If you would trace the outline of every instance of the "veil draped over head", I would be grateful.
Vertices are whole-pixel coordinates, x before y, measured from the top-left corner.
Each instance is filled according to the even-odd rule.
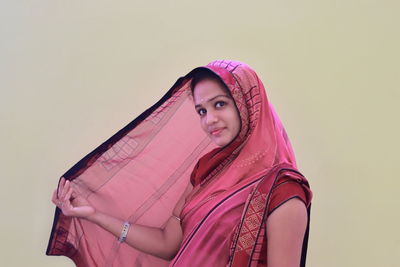
[[[256,248],[265,226],[263,222],[272,186],[283,169],[286,176],[300,183],[306,192],[308,212],[312,195],[306,179],[298,172],[292,147],[281,122],[267,98],[263,84],[254,71],[245,63],[221,60],[195,69],[179,79],[159,101],[77,163],[62,176],[71,181],[76,193],[85,197],[97,210],[131,223],[163,228],[176,204],[190,182],[194,186],[181,213],[183,234],[182,247],[173,261],[169,262],[141,252],[124,243],[120,244],[114,236],[101,228],[85,220],[65,217],[57,207],[46,255],[64,255],[72,259],[77,266],[178,266],[185,266],[196,257],[204,259],[202,252],[198,247],[204,237],[200,234],[210,230],[216,232],[212,217],[224,219],[215,215],[216,207],[222,206],[229,201],[236,201],[235,194],[244,188],[257,185],[250,193],[238,200],[242,206],[238,219],[230,222],[234,227],[235,233],[228,229],[230,248],[229,263],[234,266],[243,261],[254,261],[260,252]],[[201,129],[198,116],[194,108],[190,87],[192,76],[201,69],[206,69],[218,75],[230,90],[240,114],[242,128],[237,137],[226,147],[216,147]],[[256,218],[248,212],[256,199],[262,199]],[[257,231],[248,231],[245,221],[251,216]],[[243,243],[244,237],[251,241]],[[190,253],[199,253],[191,257]]]

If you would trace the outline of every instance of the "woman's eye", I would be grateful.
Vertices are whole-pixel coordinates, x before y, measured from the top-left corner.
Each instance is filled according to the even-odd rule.
[[[206,109],[200,109],[197,111],[200,116],[204,115],[206,111],[204,110]]]
[[[215,106],[217,107],[221,107],[225,105],[225,102],[221,101],[217,101],[219,102],[216,102]]]

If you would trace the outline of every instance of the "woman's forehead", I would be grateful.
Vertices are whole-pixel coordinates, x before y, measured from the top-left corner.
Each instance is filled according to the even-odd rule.
[[[203,105],[209,102],[212,102],[213,100],[217,100],[221,98],[230,99],[232,99],[229,95],[225,94],[219,94],[217,95],[216,95],[212,97],[207,98],[206,96],[206,98],[202,98],[198,99],[198,101],[195,100],[195,107]]]
[[[206,80],[199,81],[194,88],[193,93],[195,98],[201,97],[200,98],[208,97],[212,97],[220,94],[221,95],[228,95],[229,97],[229,92],[218,82],[214,80],[210,79],[204,79]]]

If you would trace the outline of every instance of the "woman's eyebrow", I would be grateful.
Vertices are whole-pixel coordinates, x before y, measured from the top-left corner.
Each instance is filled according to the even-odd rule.
[[[195,105],[195,108],[199,107],[203,104],[202,103],[206,102],[209,102],[221,96],[228,98],[231,98],[227,95],[218,95],[216,96],[215,96],[205,101],[204,102],[202,98],[201,102],[201,103],[200,103]]]

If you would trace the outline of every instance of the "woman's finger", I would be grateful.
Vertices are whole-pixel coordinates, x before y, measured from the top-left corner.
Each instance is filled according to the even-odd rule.
[[[69,189],[69,185],[70,181],[66,180],[63,185],[62,191],[61,192],[60,199],[64,199],[65,195],[67,194]]]
[[[65,182],[65,178],[63,176],[60,180],[58,187],[57,195],[59,199],[60,198],[62,197],[62,194],[61,196],[64,186]]]
[[[64,197],[63,201],[62,202],[62,210],[64,214],[64,215],[69,216],[73,216],[73,207],[71,203],[70,198],[72,193],[72,189],[71,187]]]
[[[71,181],[70,186],[72,189],[73,189],[71,197],[73,198],[71,199],[75,199],[77,197],[76,188],[76,184],[72,182]]]
[[[57,195],[57,190],[56,188],[53,192],[52,197],[52,199],[51,199],[53,203],[57,205],[58,200]]]
[[[70,186],[69,189],[67,193],[64,197],[63,201],[66,202],[68,201],[69,203],[72,193],[73,190]]]
[[[63,203],[57,196],[57,190],[56,188],[53,192],[52,201],[58,208],[62,209],[63,207]]]

